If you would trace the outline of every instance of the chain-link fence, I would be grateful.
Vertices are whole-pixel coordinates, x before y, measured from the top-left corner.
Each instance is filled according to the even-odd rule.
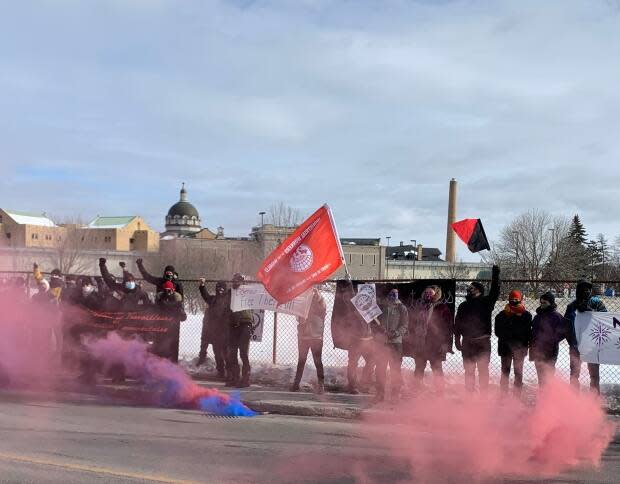
[[[294,365],[297,361],[297,321],[295,317],[287,314],[265,311],[262,338],[251,343],[250,358],[252,363],[275,363],[279,365]],[[574,299],[575,281],[547,281],[515,280],[502,282],[500,297],[495,307],[494,316],[504,309],[509,291],[516,289],[523,293],[526,308],[534,315],[541,294],[547,291],[554,293],[559,312],[563,314],[568,304]],[[199,291],[199,280],[184,280],[185,308],[188,316],[186,321],[182,323],[179,354],[181,359],[190,360],[197,358],[200,347],[205,305]],[[347,366],[347,351],[334,348],[329,324],[334,303],[336,283],[332,281],[321,284],[320,289],[327,306],[327,312],[324,336],[323,360],[324,366],[341,367]],[[594,285],[594,293],[600,297],[609,311],[620,312],[620,298],[610,294],[609,288],[620,287],[620,281],[609,281],[605,283],[599,282]],[[444,367],[446,374],[458,379],[463,373],[462,355],[456,351],[448,355]],[[620,384],[620,366],[601,365],[600,375],[602,384]],[[567,379],[569,375],[569,356],[567,343],[562,341],[556,367],[558,375]],[[490,372],[493,379],[497,380],[500,374],[501,360],[497,353],[497,339],[493,335]],[[9,273],[0,273],[0,285],[15,277],[24,277],[31,293],[34,289],[34,281],[27,274]],[[524,382],[533,383],[537,382],[534,364],[527,357],[524,368]],[[463,301],[469,280],[456,280],[456,308]],[[403,360],[403,368],[414,370],[414,360],[406,356]],[[208,293],[214,294],[216,281],[206,281]],[[154,298],[154,288],[146,283],[142,283],[145,290]],[[588,371],[582,371],[582,379],[585,384],[588,379]],[[385,283],[402,283],[408,281],[381,281]],[[312,360],[308,357],[308,365],[312,365]],[[207,354],[212,357],[212,347]]]

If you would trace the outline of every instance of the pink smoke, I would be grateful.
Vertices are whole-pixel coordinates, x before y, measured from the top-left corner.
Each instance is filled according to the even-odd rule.
[[[153,390],[153,395],[159,397],[157,404],[172,406],[188,406],[223,415],[244,416],[251,416],[256,414],[246,407],[238,400],[216,390],[202,387],[196,384],[182,368],[168,360],[159,357],[148,352],[146,343],[138,339],[124,339],[114,332],[110,332],[105,338],[97,339],[85,339],[84,344],[91,356],[102,363],[105,370],[115,365],[122,364],[128,376],[135,378],[144,383]]]
[[[534,407],[529,407],[515,398],[500,399],[462,393],[455,398],[432,396],[401,403],[393,413],[380,413],[367,419],[369,437],[382,444],[387,442],[395,457],[405,458],[410,464],[415,482],[430,483],[446,482],[459,477],[465,482],[470,478],[483,478],[503,476],[551,476],[579,467],[590,467],[599,465],[601,456],[613,437],[615,426],[607,420],[599,398],[590,394],[578,392],[559,380],[553,380],[542,390]],[[385,436],[386,423],[390,429],[389,440]]]
[[[61,367],[61,357],[60,350],[63,338],[60,314],[57,307],[51,304],[42,304],[29,300],[22,288],[10,288],[0,293],[0,381],[6,385],[48,390],[53,387],[55,377],[59,374]]]

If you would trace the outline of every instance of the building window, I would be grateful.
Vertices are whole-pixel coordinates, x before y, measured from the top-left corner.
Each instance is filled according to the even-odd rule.
[[[373,265],[376,265],[376,255],[373,255]]]
[[[11,237],[11,233],[6,233],[6,236],[9,240]]]
[[[365,255],[361,254],[361,265],[364,265],[364,256]]]
[[[352,264],[352,254],[349,254],[349,262],[347,263]]]
[[[135,243],[135,239],[134,238],[130,238],[129,240],[130,244],[134,244]]]

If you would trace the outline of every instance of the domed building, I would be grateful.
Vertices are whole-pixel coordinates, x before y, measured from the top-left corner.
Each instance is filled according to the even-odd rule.
[[[183,182],[180,194],[180,200],[172,206],[169,210],[165,220],[165,226],[166,230],[163,236],[191,237],[202,230],[200,216],[196,208],[188,200],[187,191]]]

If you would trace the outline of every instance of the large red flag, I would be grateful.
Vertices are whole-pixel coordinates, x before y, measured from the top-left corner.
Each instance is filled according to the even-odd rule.
[[[344,261],[342,250],[330,209],[324,205],[300,225],[297,229],[264,260],[257,274],[257,278],[262,282],[266,289],[280,304],[290,301],[313,285],[324,281],[340,267]]]

